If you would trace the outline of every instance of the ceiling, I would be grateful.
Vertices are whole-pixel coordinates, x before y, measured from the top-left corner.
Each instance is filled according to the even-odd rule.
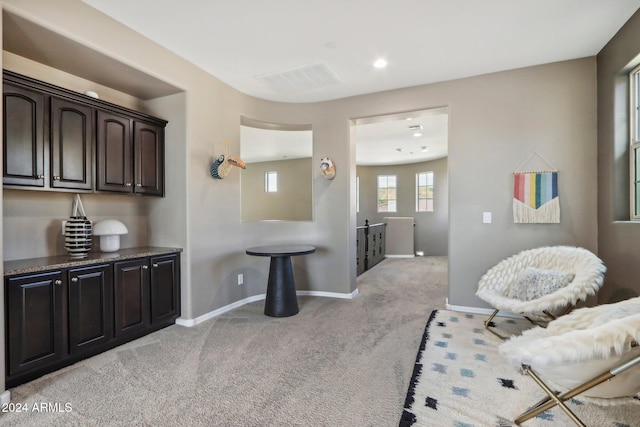
[[[188,0],[83,0],[90,5],[164,46],[242,92],[265,99],[289,102],[313,102],[461,78],[493,72],[596,55],[635,11],[640,7],[640,0],[358,0]],[[376,70],[372,64],[377,58],[386,58],[388,67]]]
[[[640,0],[373,0],[191,0],[186,2],[173,0],[82,0],[90,5],[160,44],[243,93],[268,100],[298,103],[323,101],[560,61],[596,55],[640,6]],[[356,164],[364,165],[413,163],[447,156],[447,111],[431,112],[407,122],[405,117],[381,117],[356,123]],[[423,135],[416,138],[407,127],[422,123]],[[380,57],[389,63],[381,70],[372,65]],[[265,132],[246,132],[243,141],[247,141],[248,135]],[[292,144],[290,137],[283,146]]]
[[[448,108],[437,108],[427,110],[380,116],[357,120],[355,129],[356,147],[356,164],[360,166],[389,165],[416,163],[447,157],[448,153]]]

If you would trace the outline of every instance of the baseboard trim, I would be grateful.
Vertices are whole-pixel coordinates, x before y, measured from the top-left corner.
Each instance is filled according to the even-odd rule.
[[[10,404],[11,394],[9,390],[5,390],[0,396],[0,404],[5,405]]]
[[[445,307],[448,310],[466,313],[475,314],[491,315],[495,309],[474,307],[466,306],[453,305],[449,304],[447,297]],[[497,316],[501,317],[518,318],[522,318],[522,316],[507,312],[499,311]]]
[[[235,302],[192,319],[177,318],[175,323],[178,325],[188,327],[192,327],[223,314],[234,309],[250,303],[266,299],[266,294],[259,294]],[[319,291],[297,291],[296,296],[314,296],[343,299],[352,299],[356,297],[358,293],[358,289],[357,289],[350,293],[342,293]]]
[[[415,256],[415,254],[411,254],[401,255],[402,254],[394,255],[387,255],[389,254],[385,255],[385,258],[414,258]]]
[[[344,293],[340,293],[320,291],[298,291],[295,293],[299,296],[315,296],[331,298],[344,299],[352,299],[356,297],[358,293],[358,288],[351,293],[346,294]]]

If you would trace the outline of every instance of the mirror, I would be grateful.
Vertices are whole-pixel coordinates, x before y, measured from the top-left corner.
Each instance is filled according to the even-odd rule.
[[[246,166],[241,175],[241,222],[258,221],[311,221],[313,210],[312,171],[312,134],[311,125],[292,125],[267,123],[241,116],[240,155]]]

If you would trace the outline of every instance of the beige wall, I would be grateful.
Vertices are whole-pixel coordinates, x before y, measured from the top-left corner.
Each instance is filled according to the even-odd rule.
[[[640,257],[638,253],[638,243],[640,239],[640,224],[628,221],[629,217],[629,87],[628,72],[640,64],[640,12],[636,12],[625,25],[597,56],[598,92],[598,236],[599,255],[608,267],[605,279],[605,284],[599,295],[599,302],[610,302],[640,295]]]
[[[588,189],[596,187],[596,165],[595,62],[593,57],[423,86],[311,104],[285,104],[256,99],[240,93],[127,28],[98,13],[79,0],[5,0],[4,8],[47,27],[183,89],[182,93],[145,102],[151,113],[169,120],[167,140],[167,197],[146,202],[149,243],[183,247],[182,317],[191,320],[246,297],[265,292],[269,261],[244,254],[245,247],[276,242],[313,243],[319,248],[315,254],[293,260],[298,288],[347,294],[356,288],[355,253],[355,146],[352,123],[357,118],[446,106],[449,110],[449,303],[457,305],[486,306],[474,296],[479,277],[496,262],[522,249],[551,244],[573,244],[596,250],[596,194]],[[240,222],[240,173],[232,173],[222,181],[210,178],[209,170],[214,142],[231,141],[231,155],[239,154],[240,115],[274,123],[311,124],[314,132],[313,165],[326,156],[335,160],[338,176],[330,181],[320,177],[319,168],[313,168],[314,222]],[[560,170],[561,225],[514,225],[511,216],[512,171],[535,149]],[[493,211],[493,224],[482,224],[482,211]],[[245,273],[245,286],[236,285],[236,274]]]
[[[278,220],[293,221],[311,221],[313,217],[312,158],[297,159],[252,163],[248,164],[246,169],[241,172],[241,209],[242,221]],[[265,193],[265,176],[266,172],[277,172],[278,191],[273,193]]]
[[[447,157],[433,161],[402,165],[376,166],[358,166],[356,170],[360,185],[360,210],[357,215],[357,224],[363,226],[365,219],[369,219],[370,224],[384,222],[383,218],[387,216],[394,216],[415,217],[415,251],[423,251],[425,256],[448,256],[448,234],[449,228],[448,217],[449,197],[447,163]],[[377,175],[394,174],[398,176],[398,208],[396,213],[378,213],[376,200],[377,188]],[[415,173],[427,171],[434,171],[434,211],[415,213]]]

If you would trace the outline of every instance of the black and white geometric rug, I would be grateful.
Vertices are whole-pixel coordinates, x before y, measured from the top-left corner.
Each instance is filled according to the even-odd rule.
[[[547,395],[517,367],[511,365],[498,353],[499,339],[484,329],[483,323],[487,316],[437,310],[432,313],[428,321],[418,354],[399,426],[474,427],[514,427],[513,419]],[[640,405],[632,404],[603,407],[573,399],[567,404],[588,426],[635,427],[640,426]],[[557,407],[521,424],[525,427],[551,427],[576,425]],[[531,326],[526,321],[498,318],[498,327],[502,330],[507,328],[514,332]]]

